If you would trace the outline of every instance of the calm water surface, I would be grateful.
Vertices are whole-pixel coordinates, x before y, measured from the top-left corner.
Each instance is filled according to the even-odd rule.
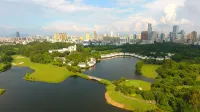
[[[143,80],[149,82],[154,82],[154,80],[152,79],[147,78],[140,75],[136,75],[135,70],[135,66],[136,64],[139,60],[137,58],[129,57],[130,58],[126,57],[125,58],[121,57],[122,58],[115,58],[101,61],[101,62],[96,64],[96,66],[95,66],[89,70],[88,70],[83,73],[94,76],[111,80],[117,80],[121,78],[122,77],[124,77],[128,79],[134,79]]]
[[[107,104],[104,97],[105,91],[105,87],[97,82],[89,81],[79,78],[69,78],[65,81],[61,83],[57,84],[52,84],[36,82],[31,83],[24,80],[22,78],[26,73],[26,72],[31,70],[25,67],[13,67],[12,69],[4,73],[0,74],[0,88],[6,88],[7,91],[0,97],[0,112],[125,112],[125,111]]]
[[[23,76],[29,71],[30,73],[32,70],[26,67],[13,67],[6,72],[0,74],[0,88],[4,88],[7,90],[0,98],[0,112],[125,112],[127,111],[112,106],[107,104],[104,96],[105,92],[105,86],[93,81],[90,81],[79,78],[69,78],[63,82],[58,84],[52,84],[37,82],[28,82],[23,80]],[[113,80],[119,79],[121,76],[128,78],[145,80],[152,81],[152,80],[142,77],[135,75],[135,67],[134,69],[135,64],[138,60],[135,58],[117,58],[115,59],[102,61],[96,65],[93,69],[85,71],[87,74]]]

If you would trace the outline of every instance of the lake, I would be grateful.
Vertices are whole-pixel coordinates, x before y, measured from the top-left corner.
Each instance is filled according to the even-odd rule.
[[[23,76],[29,71],[30,73],[32,70],[26,67],[12,67],[11,69],[3,73],[0,73],[0,88],[5,88],[6,92],[0,97],[0,112],[126,112],[126,111],[115,107],[111,105],[107,104],[104,95],[106,90],[104,85],[98,83],[94,81],[90,81],[79,78],[72,78],[74,77],[69,78],[63,82],[58,84],[51,84],[39,82],[28,82],[23,80]],[[135,69],[134,65],[138,60],[135,58],[116,58],[114,59],[101,61],[101,62],[91,69],[84,72],[84,73],[102,78],[112,80],[116,80],[121,78],[119,77],[124,77],[134,79],[139,79],[149,81],[153,81],[149,79],[139,76],[135,74]]]
[[[106,60],[101,61],[101,62],[96,64],[93,68],[89,68],[91,69],[84,72],[84,73],[89,75],[94,76],[101,78],[112,80],[117,80],[121,78],[122,77],[124,77],[128,79],[133,79],[142,80],[153,83],[155,81],[152,79],[150,79],[140,75],[136,75],[135,70],[136,70],[135,67],[136,63],[140,60],[139,59],[132,57],[121,57],[119,58],[114,58]]]

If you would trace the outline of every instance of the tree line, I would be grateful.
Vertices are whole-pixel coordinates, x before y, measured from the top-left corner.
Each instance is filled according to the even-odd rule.
[[[0,46],[0,72],[3,72],[11,68],[11,64],[12,60],[13,60],[12,55],[16,54],[17,50],[14,45],[4,45]]]
[[[132,87],[128,87],[125,85],[120,85],[121,82],[126,81],[126,80],[122,78],[122,79],[113,82],[116,86],[115,90],[121,92],[126,95],[137,94],[142,96],[144,100],[152,100],[156,102],[157,106],[161,109],[166,111],[185,112],[199,112],[200,110],[200,86],[199,81],[196,81],[197,76],[199,76],[200,72],[200,65],[198,64],[177,63],[177,62],[170,60],[165,60],[160,68],[157,69],[158,75],[158,76],[155,80],[155,84],[154,82],[151,86],[151,90],[147,91],[145,90],[141,90],[138,88]]]

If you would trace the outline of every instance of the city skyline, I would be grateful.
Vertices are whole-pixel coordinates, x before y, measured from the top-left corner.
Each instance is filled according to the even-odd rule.
[[[96,31],[100,34],[108,33],[109,31],[118,32],[121,34],[127,34],[141,32],[148,28],[148,23],[151,23],[154,31],[157,31],[167,33],[171,31],[171,27],[175,25],[179,25],[186,33],[191,33],[189,32],[195,31],[199,32],[200,24],[198,21],[199,10],[197,6],[199,2],[198,0],[178,0],[174,1],[170,0],[108,0],[95,1],[85,0],[44,0],[31,0],[27,1],[23,0],[4,0],[0,2],[0,13],[2,17],[0,20],[0,36],[9,35],[15,35],[14,32],[19,31],[21,35],[52,35],[56,32],[65,32],[70,35],[82,35],[86,32],[91,32]]]

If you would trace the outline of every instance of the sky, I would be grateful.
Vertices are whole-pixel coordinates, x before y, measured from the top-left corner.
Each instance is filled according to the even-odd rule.
[[[16,31],[19,31],[21,35],[52,35],[56,32],[65,32],[70,35],[83,35],[87,32],[97,31],[97,34],[102,34],[112,32],[124,34],[139,33],[144,30],[147,30],[148,23],[151,23],[154,31],[169,33],[172,29],[173,25],[180,25],[180,30],[184,30],[188,33],[194,31],[200,32],[200,10],[199,3],[200,5],[200,0],[0,0],[0,36],[14,36]]]

